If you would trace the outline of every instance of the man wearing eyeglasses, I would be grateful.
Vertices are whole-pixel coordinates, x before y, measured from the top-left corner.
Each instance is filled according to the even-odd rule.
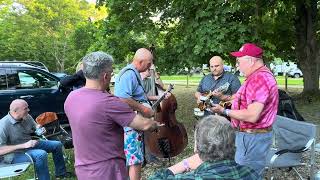
[[[245,81],[238,91],[233,102],[231,111],[216,104],[211,110],[225,115],[230,117],[233,127],[238,129],[236,136],[236,150],[235,159],[238,164],[242,165],[246,165],[256,170],[256,171],[262,178],[266,160],[267,153],[272,143],[272,125],[275,120],[278,106],[278,89],[276,81],[271,71],[265,66],[262,58],[263,54],[263,50],[255,44],[247,43],[241,47],[239,51],[230,53],[232,56],[236,57],[237,65],[240,71],[244,75],[246,79]]]

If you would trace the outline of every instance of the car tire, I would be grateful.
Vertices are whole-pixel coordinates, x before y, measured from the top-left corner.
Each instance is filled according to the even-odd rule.
[[[300,74],[296,73],[294,74],[294,78],[300,78]]]

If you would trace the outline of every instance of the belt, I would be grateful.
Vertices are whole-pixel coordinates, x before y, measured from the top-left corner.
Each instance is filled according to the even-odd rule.
[[[243,128],[240,127],[239,131],[241,132],[252,133],[266,133],[272,131],[272,127],[269,127],[257,129]]]

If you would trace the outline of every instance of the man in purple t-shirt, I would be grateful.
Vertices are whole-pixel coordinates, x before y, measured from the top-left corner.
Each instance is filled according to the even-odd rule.
[[[135,114],[129,106],[118,98],[112,95],[106,91],[109,87],[111,77],[113,60],[111,56],[103,52],[94,52],[87,55],[83,58],[83,72],[86,79],[86,85],[82,88],[74,91],[70,93],[65,103],[64,108],[69,120],[72,132],[75,155],[75,169],[78,180],[97,179],[104,179],[110,177],[114,179],[120,180],[128,178],[128,173],[125,164],[125,158],[123,148],[123,127],[127,126],[140,130],[152,130],[156,129],[158,124],[154,121]]]

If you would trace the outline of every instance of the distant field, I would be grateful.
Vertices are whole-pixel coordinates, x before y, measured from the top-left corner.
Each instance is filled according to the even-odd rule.
[[[187,84],[187,79],[189,84],[190,85],[197,85],[200,81],[203,76],[201,75],[194,75],[190,76],[184,75],[174,75],[170,76],[161,76],[162,81],[165,83],[183,84]],[[303,78],[288,78],[288,85],[297,86],[303,86]],[[285,85],[285,77],[281,76],[277,76],[276,79],[278,83],[278,85],[283,86]],[[240,81],[242,82],[244,81],[244,77],[239,77]]]

